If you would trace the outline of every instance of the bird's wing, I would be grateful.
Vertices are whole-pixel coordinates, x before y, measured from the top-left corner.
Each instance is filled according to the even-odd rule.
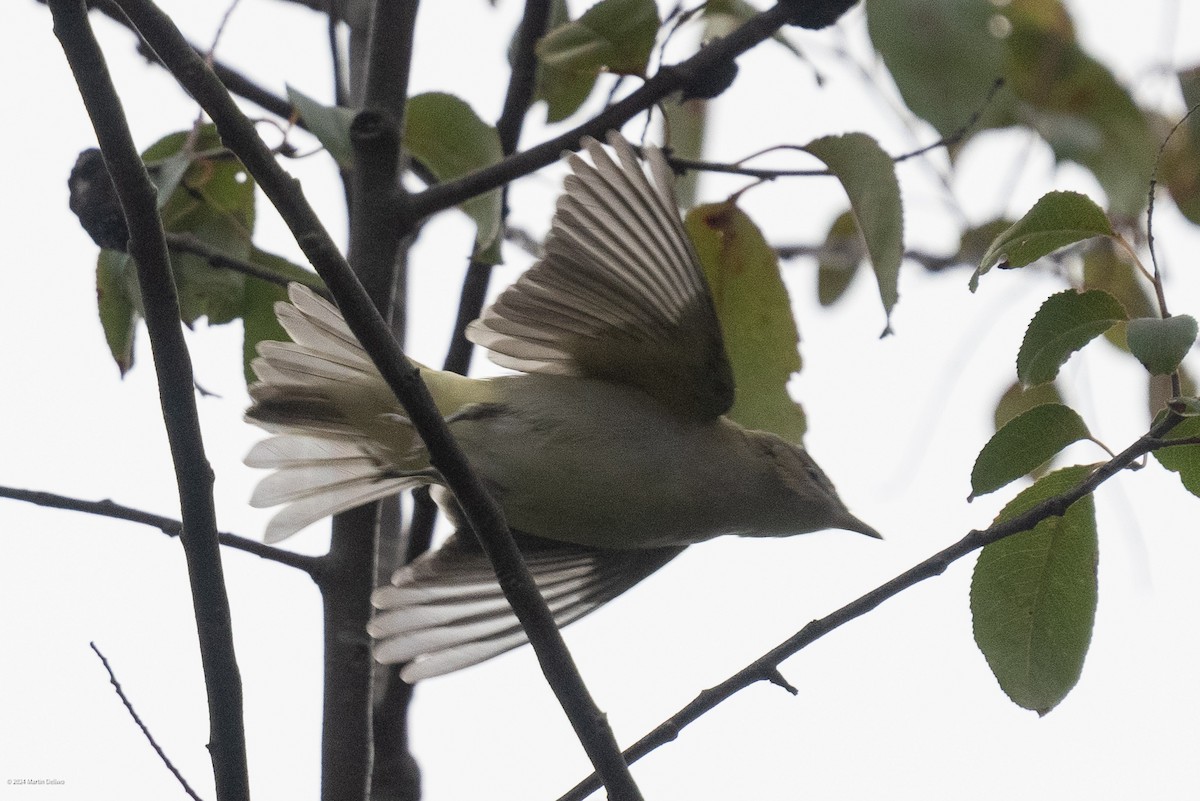
[[[617,160],[592,138],[583,142],[592,164],[575,154],[568,157],[571,170],[544,245],[544,255],[467,328],[468,339],[485,348],[496,363],[522,371],[586,376],[637,386],[683,415],[715,418],[733,405],[734,383],[710,291],[680,219],[673,191],[673,174],[659,150],[646,148],[649,177],[627,141],[614,132],[609,140]]]
[[[376,589],[371,600],[377,611],[367,628],[375,642],[374,657],[381,663],[406,663],[400,676],[409,682],[442,675],[486,660],[527,642],[526,636],[502,592],[491,565],[468,533],[465,538],[455,535],[446,544],[397,571],[390,585]],[[521,536],[520,540],[527,564],[559,627],[586,615],[644,579],[682,552],[683,548],[601,551]]]

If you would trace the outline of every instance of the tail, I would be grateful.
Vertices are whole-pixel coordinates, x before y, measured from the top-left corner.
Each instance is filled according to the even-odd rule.
[[[256,445],[244,459],[248,466],[275,470],[257,485],[250,504],[261,508],[285,505],[268,524],[264,540],[273,544],[323,518],[434,480],[425,452],[392,393],[334,306],[297,283],[289,287],[290,303],[276,303],[276,315],[293,342],[262,342],[251,368],[259,380],[249,388],[253,402],[245,418],[276,435]],[[464,394],[463,377],[422,368],[433,392],[452,410]]]

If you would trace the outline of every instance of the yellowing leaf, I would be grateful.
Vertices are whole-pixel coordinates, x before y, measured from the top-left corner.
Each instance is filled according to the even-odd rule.
[[[823,306],[830,306],[841,297],[849,286],[866,254],[864,242],[854,217],[849,210],[837,217],[831,225],[821,249],[818,265],[817,281],[819,302]]]
[[[799,443],[806,429],[803,412],[786,391],[789,378],[802,367],[798,351],[798,335],[788,294],[780,275],[778,259],[753,221],[732,202],[699,206],[688,212],[685,224],[699,256],[713,294],[737,388],[735,404],[727,416],[748,428],[771,431],[790,441]]]

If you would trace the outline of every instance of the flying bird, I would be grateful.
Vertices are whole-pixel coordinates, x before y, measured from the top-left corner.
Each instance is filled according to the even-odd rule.
[[[516,374],[476,379],[420,366],[421,375],[470,463],[498,502],[559,625],[576,620],[630,588],[694,544],[723,535],[782,537],[830,528],[880,536],[849,512],[829,480],[805,450],[769,432],[746,429],[724,416],[733,404],[735,387],[711,293],[680,218],[670,169],[660,150],[646,147],[644,163],[620,134],[612,133],[609,151],[592,138],[582,142],[591,162],[574,153],[541,258],[467,328],[467,337]],[[247,455],[247,465],[274,470],[259,483],[250,502],[257,507],[283,506],[268,525],[265,539],[274,543],[325,517],[409,489],[442,481],[393,394],[333,305],[295,283],[275,313],[293,342],[261,342],[247,419],[274,434]],[[487,561],[447,491],[434,494],[459,528],[443,545],[402,568],[371,597],[377,611],[368,626],[377,661],[402,664],[406,682],[439,675],[486,660],[527,641]]]

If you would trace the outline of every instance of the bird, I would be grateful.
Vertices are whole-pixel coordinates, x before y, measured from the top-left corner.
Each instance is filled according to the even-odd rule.
[[[640,156],[618,132],[610,133],[607,148],[593,138],[580,141],[588,157],[566,153],[569,170],[540,257],[466,329],[466,337],[512,374],[478,379],[416,365],[447,425],[511,526],[538,587],[560,626],[589,613],[655,572],[691,545],[720,536],[779,537],[835,528],[879,538],[879,533],[851,514],[820,467],[803,448],[769,432],[747,429],[726,417],[736,389],[712,295],[680,217],[671,170],[661,150],[647,145]],[[445,543],[396,571],[389,583],[374,589],[368,630],[377,662],[401,664],[405,682],[439,676],[483,661],[527,642],[490,566],[398,402],[332,303],[294,283],[275,314],[292,341],[259,343],[246,419],[274,435],[251,448],[246,464],[273,471],[259,482],[250,500],[253,507],[283,507],[267,524],[265,541],[278,542],[324,517],[419,486],[430,486],[456,528]]]

